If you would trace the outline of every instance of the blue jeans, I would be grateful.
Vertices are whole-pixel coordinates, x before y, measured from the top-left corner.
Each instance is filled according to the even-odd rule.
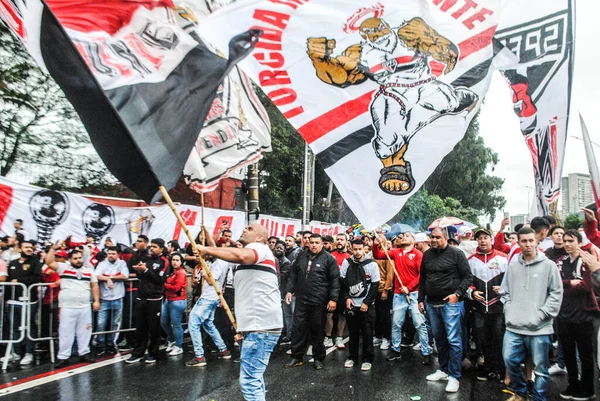
[[[187,300],[177,300],[173,301],[166,301],[163,303],[161,315],[161,325],[167,336],[167,340],[170,342],[174,342],[177,347],[181,348],[182,346],[183,335],[184,331],[182,327],[182,318],[187,305]]]
[[[100,300],[100,308],[97,315],[97,332],[108,331],[116,331],[120,329],[121,320],[123,308],[123,299],[109,300]],[[110,333],[108,334],[101,334],[97,335],[97,347],[112,346],[116,344],[116,337],[115,333]],[[110,325],[107,329],[107,325],[110,320]]]
[[[410,304],[409,305],[404,294],[394,294],[392,306],[392,321],[391,342],[392,350],[400,353],[400,347],[402,336],[402,329],[409,307],[411,313],[414,326],[418,334],[421,347],[422,354],[426,356],[432,353],[428,343],[428,334],[424,315],[418,309],[418,291],[409,293]]]
[[[204,356],[204,352],[202,340],[201,329],[202,328],[210,335],[220,352],[225,351],[227,347],[222,338],[219,332],[214,325],[214,318],[216,309],[220,302],[219,300],[208,300],[200,298],[195,305],[190,313],[188,325],[195,352],[195,356],[199,358]]]
[[[503,346],[503,357],[511,382],[510,387],[519,395],[526,397],[527,393],[527,383],[521,365],[524,361],[527,354],[531,355],[534,366],[535,379],[532,397],[532,401],[546,401],[546,394],[549,378],[548,370],[550,365],[549,360],[549,351],[552,345],[550,335],[525,335],[519,334],[506,330],[504,335]]]
[[[245,335],[241,346],[240,363],[240,376],[239,380],[242,394],[245,400],[252,401],[264,401],[266,392],[263,375],[267,367],[272,352],[280,337],[280,333],[254,332],[250,332]]]
[[[461,375],[462,349],[462,322],[464,314],[464,302],[460,301],[454,304],[448,302],[442,306],[426,304],[427,311],[431,324],[431,328],[437,345],[438,353],[439,369],[454,378],[459,379]]]
[[[293,326],[293,315],[295,307],[296,299],[294,295],[290,304],[288,305],[283,299],[282,302],[283,315],[285,330],[285,336],[291,339]]]

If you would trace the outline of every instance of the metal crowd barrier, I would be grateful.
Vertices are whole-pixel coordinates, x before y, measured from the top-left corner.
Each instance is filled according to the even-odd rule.
[[[22,342],[25,338],[25,334],[28,326],[26,318],[28,308],[23,308],[28,302],[28,293],[27,288],[23,283],[11,282],[0,282],[0,344],[7,344],[4,358],[2,362],[2,369],[6,370],[8,364],[13,352],[13,344]],[[20,319],[15,320],[15,313],[17,310],[16,306],[20,306]],[[16,299],[17,288],[21,288],[21,296]],[[18,331],[18,335],[15,338],[15,327]]]
[[[59,309],[58,306],[58,301],[47,304],[43,303],[44,296],[48,294],[51,301],[53,298],[53,292],[60,290],[59,285],[52,283],[37,283],[32,285],[27,288],[24,284],[18,283],[0,283],[14,286],[21,286],[26,294],[22,299],[26,307],[26,313],[22,313],[20,326],[21,334],[18,339],[12,339],[5,341],[0,340],[0,343],[17,343],[23,341],[26,335],[29,340],[36,342],[48,341],[51,362],[55,362],[55,345],[54,341],[58,339],[58,328],[57,326]],[[135,316],[133,283],[139,281],[137,278],[132,278],[125,281],[126,290],[123,305],[122,315],[117,329],[111,330],[96,331],[97,319],[93,318],[92,342],[95,342],[96,336],[99,335],[115,334],[130,332],[134,332],[135,328],[133,320]],[[36,310],[39,315],[41,324],[37,324],[36,330],[32,330],[30,326],[30,320],[27,320],[25,315],[31,316],[32,311],[32,307],[40,305]],[[35,302],[29,302],[34,291],[38,291],[38,300]],[[191,287],[191,274],[187,274],[188,279],[186,290]],[[186,308],[186,318],[183,326],[187,325],[190,307]],[[8,358],[5,358],[1,369],[6,370],[8,363]],[[106,326],[110,327],[112,315],[109,313]],[[9,345],[7,348],[7,355],[11,355],[12,349]],[[4,321],[4,310],[2,310],[2,321]],[[128,319],[125,323],[123,318],[127,315]],[[128,306],[128,313],[124,310]],[[6,304],[2,299],[2,305]],[[90,305],[94,300],[90,299]],[[10,318],[11,324],[14,319]],[[10,333],[12,333],[12,324]],[[127,303],[125,298],[128,298]]]

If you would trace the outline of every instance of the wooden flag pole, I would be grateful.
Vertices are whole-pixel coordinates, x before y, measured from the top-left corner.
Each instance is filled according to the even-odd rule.
[[[384,241],[382,245],[381,245],[385,253],[388,260],[391,264],[395,275],[399,282],[399,283],[402,287],[404,286],[400,277],[399,274],[395,268],[395,264],[394,262],[389,255],[387,248],[387,241],[383,235],[384,234],[380,234],[380,240],[382,237]],[[404,294],[408,304],[412,303],[409,297],[408,294]]]
[[[213,278],[212,274],[205,260],[200,256],[197,257],[200,262],[207,275],[206,279],[213,287],[219,297],[222,306],[226,312],[234,328],[237,333],[237,325],[234,317],[217,284]],[[190,241],[194,254],[198,254],[198,247],[187,226],[177,210],[165,188],[160,185],[159,190],[175,215],[180,225]]]

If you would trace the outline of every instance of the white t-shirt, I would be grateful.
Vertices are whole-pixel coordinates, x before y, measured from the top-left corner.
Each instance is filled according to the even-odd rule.
[[[126,277],[129,277],[129,271],[125,261],[118,259],[113,264],[107,259],[99,263],[96,269],[96,275],[111,278],[122,274]],[[100,291],[100,299],[110,301],[120,299],[125,296],[125,286],[123,281],[113,281],[113,289],[109,288],[107,282],[103,281],[99,283]]]
[[[83,308],[91,306],[91,283],[97,283],[97,279],[96,274],[92,268],[88,267],[75,268],[68,263],[60,263],[57,272],[60,278],[59,308]]]
[[[3,260],[8,263],[9,263],[14,260],[16,260],[20,258],[21,254],[20,252],[14,252],[13,254],[13,248],[10,248],[4,251],[3,251],[0,257]]]
[[[255,257],[255,262],[250,265],[240,265],[236,268],[234,281],[235,297],[235,308],[238,327],[238,331],[243,332],[281,329],[283,325],[283,320],[281,302],[281,295],[279,291],[278,280],[275,258],[268,246],[260,243],[250,243],[244,248],[253,250]]]
[[[225,261],[218,259],[216,259],[210,267],[211,272],[216,283],[219,288],[222,289],[229,270],[236,266],[235,264]],[[209,284],[206,278],[203,282],[202,293],[201,298],[213,301],[220,300],[213,286]]]
[[[380,277],[379,268],[376,262],[372,261],[372,262],[367,264],[363,266],[367,282],[368,283],[367,288],[366,294],[369,292],[372,282],[380,282]],[[340,268],[340,277],[345,278],[348,270],[349,264],[347,260],[344,260]],[[366,296],[356,298],[352,297],[353,303],[355,307],[360,307],[366,297]]]

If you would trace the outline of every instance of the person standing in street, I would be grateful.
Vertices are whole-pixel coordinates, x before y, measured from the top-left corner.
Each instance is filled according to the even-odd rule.
[[[431,323],[431,328],[436,341],[438,351],[439,369],[434,373],[426,377],[428,381],[447,381],[446,392],[457,392],[459,388],[459,380],[461,376],[462,346],[462,321],[464,317],[464,297],[472,282],[472,274],[464,252],[459,249],[448,244],[448,234],[446,230],[441,228],[434,228],[431,233],[431,248],[424,254],[421,266],[418,300],[418,306],[421,313],[427,313]]]
[[[234,273],[235,306],[238,329],[237,341],[242,340],[240,358],[240,384],[242,395],[246,401],[265,401],[266,390],[264,380],[264,373],[268,365],[271,354],[280,337],[283,326],[283,319],[275,258],[267,245],[268,232],[264,227],[258,224],[250,224],[244,230],[239,242],[245,246],[243,248],[199,247],[199,252],[201,256],[209,255],[227,262],[239,264]]]
[[[528,399],[527,383],[521,366],[525,361],[526,355],[531,355],[535,369],[535,380],[531,400],[536,401],[545,401],[549,377],[549,353],[551,346],[551,336],[553,332],[552,321],[559,313],[563,295],[563,286],[559,271],[555,263],[538,250],[537,232],[527,226],[518,231],[519,254],[510,262],[501,287],[504,299],[504,309],[506,328],[503,343],[503,357],[510,380],[510,386],[514,393],[509,401],[524,401]]]
[[[160,339],[161,327],[160,323],[165,280],[168,267],[168,261],[164,255],[165,241],[159,238],[150,240],[150,254],[145,263],[141,262],[133,266],[139,281],[136,311],[136,320],[137,324],[135,333],[136,345],[130,357],[124,362],[132,364],[141,361],[144,357],[146,350],[148,350],[145,360],[145,364],[154,364],[158,356]]]
[[[284,366],[288,368],[303,365],[303,358],[311,339],[313,343],[314,369],[322,370],[326,352],[323,342],[325,334],[325,324],[328,311],[335,312],[340,289],[339,268],[335,258],[323,248],[322,237],[318,234],[311,234],[309,241],[309,251],[301,253],[292,267],[287,287],[286,302],[290,303],[294,294],[296,298],[296,305],[294,313],[291,352],[292,350],[292,360]]]
[[[343,365],[348,369],[358,363],[360,337],[362,337],[362,356],[361,371],[370,371],[374,360],[373,337],[373,324],[375,316],[374,304],[377,296],[380,278],[378,265],[374,260],[365,257],[365,247],[362,239],[352,241],[352,256],[343,262],[340,271],[340,275],[342,283],[340,301],[344,303],[346,308],[346,318],[349,331],[349,357]]]

